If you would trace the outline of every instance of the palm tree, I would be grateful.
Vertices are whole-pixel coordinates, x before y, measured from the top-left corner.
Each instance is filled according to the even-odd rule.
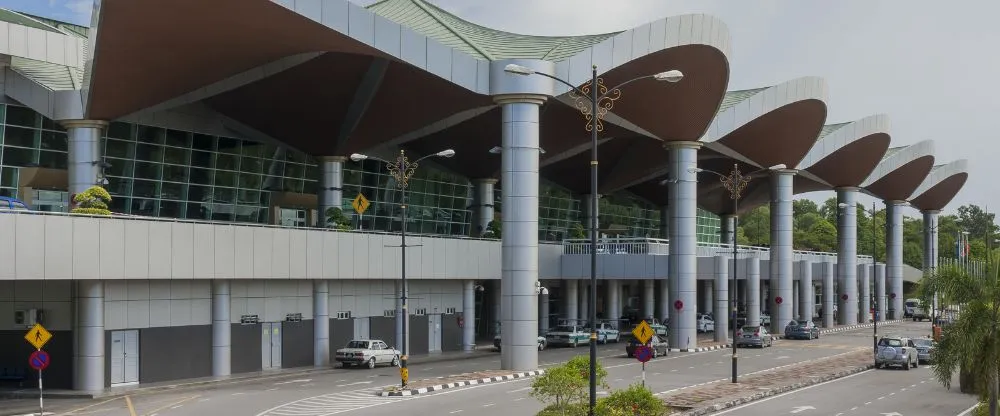
[[[991,264],[984,276],[974,276],[961,266],[943,266],[923,279],[920,290],[921,297],[926,305],[937,291],[941,305],[960,305],[960,315],[945,329],[941,340],[932,354],[933,370],[936,379],[949,389],[955,371],[960,371],[961,391],[979,395],[982,406],[987,404],[990,416],[998,416],[997,397],[1000,380],[1000,312],[1000,282],[997,278],[995,268]]]

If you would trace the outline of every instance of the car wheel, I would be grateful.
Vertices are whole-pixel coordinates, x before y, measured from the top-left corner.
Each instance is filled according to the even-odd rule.
[[[913,362],[913,368],[919,368],[920,361],[918,359]]]
[[[658,352],[657,348],[654,347],[652,350],[652,358],[654,359],[658,357]]]
[[[905,365],[905,370],[909,371],[912,367],[912,364],[909,360]]]
[[[538,343],[538,351],[543,351],[544,349],[544,343]]]
[[[399,356],[394,356],[391,362],[391,365],[394,367],[399,367],[400,362],[399,360]]]
[[[368,362],[368,368],[370,369],[374,369],[376,366],[376,361],[374,357],[372,357]]]
[[[578,340],[574,340],[572,344],[573,349],[578,347]]]

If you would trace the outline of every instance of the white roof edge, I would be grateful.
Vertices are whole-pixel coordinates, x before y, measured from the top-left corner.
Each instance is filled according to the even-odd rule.
[[[688,45],[703,45],[712,47],[718,50],[728,59],[731,53],[731,36],[728,28],[723,21],[713,16],[704,14],[688,14],[659,19],[619,33],[568,58],[556,62],[556,76],[576,85],[583,84],[591,78],[591,69],[595,64],[602,74],[632,61],[669,48]],[[557,94],[565,93],[569,89],[559,84]]]
[[[843,148],[865,137],[875,134],[889,134],[891,125],[889,116],[885,114],[876,114],[855,121],[849,122],[817,141],[800,163],[798,169],[807,169]]]
[[[880,162],[866,180],[862,183],[861,187],[866,187],[881,179],[904,165],[922,157],[933,156],[934,148],[934,142],[931,140],[925,140],[902,148]]]
[[[922,195],[945,180],[953,176],[964,173],[968,173],[968,159],[959,159],[934,168],[921,184],[917,188],[909,199],[914,199]]]
[[[764,89],[735,105],[716,115],[701,141],[708,143],[716,141],[756,119],[772,111],[792,103],[808,100],[819,100],[825,103],[828,98],[828,85],[822,77],[808,76],[795,79]]]

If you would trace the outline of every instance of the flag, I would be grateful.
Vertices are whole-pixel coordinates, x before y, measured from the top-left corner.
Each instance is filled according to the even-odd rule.
[[[964,256],[966,257],[970,254],[971,250],[971,247],[968,241],[966,241],[965,244]]]

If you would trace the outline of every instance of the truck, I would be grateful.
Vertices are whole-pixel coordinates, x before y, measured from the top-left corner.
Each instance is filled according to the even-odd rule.
[[[909,317],[916,321],[931,320],[930,314],[920,299],[917,299],[907,299],[904,304],[904,317]]]

